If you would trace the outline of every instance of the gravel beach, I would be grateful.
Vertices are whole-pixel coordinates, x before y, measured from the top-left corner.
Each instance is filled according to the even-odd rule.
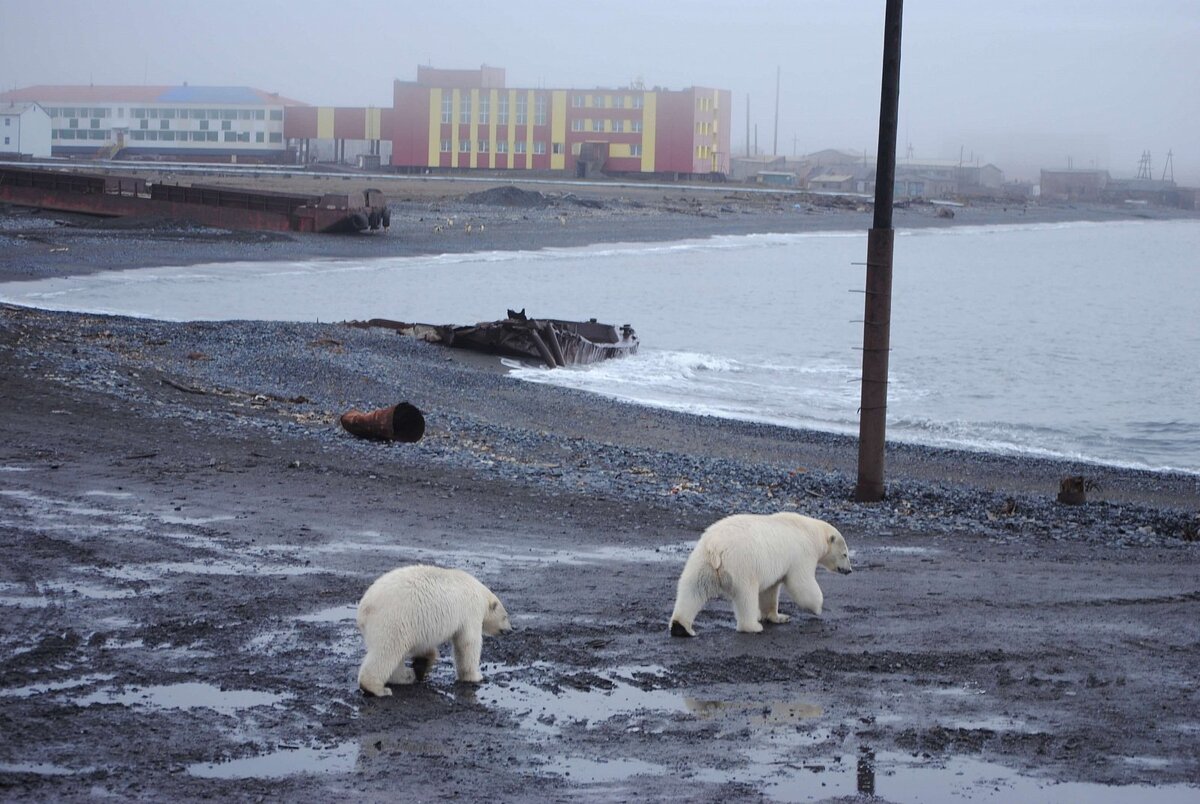
[[[1200,709],[1194,670],[1200,658],[1200,477],[889,444],[887,500],[877,504],[852,503],[857,444],[853,438],[659,411],[506,377],[495,361],[344,324],[178,323],[0,307],[0,533],[9,555],[0,567],[2,720],[0,793],[6,800],[163,799],[505,800],[879,800],[1086,800],[1092,793],[1182,801],[1198,793]],[[392,230],[355,237],[230,233],[149,221],[122,226],[14,209],[0,213],[0,281],[150,265],[518,249],[757,232],[868,228],[869,212],[821,199],[642,188],[562,193],[531,185],[522,196],[413,180],[391,189]],[[714,601],[698,618],[696,640],[670,639],[666,627],[682,562],[704,526],[731,512],[796,510],[836,524],[851,546],[854,575],[819,574],[827,610],[753,635],[736,634],[729,605]],[[475,574],[504,600],[517,630],[484,643],[482,687],[458,685],[446,655],[423,682],[382,700],[362,696],[353,683],[362,653],[353,606],[375,576],[415,561],[461,567]],[[897,210],[896,227],[1129,218],[1128,209],[991,205],[957,208],[951,221],[926,204]],[[427,432],[415,445],[356,440],[337,425],[338,414],[406,400],[425,412]],[[1057,504],[1058,481],[1075,474],[1090,481],[1086,505]]]

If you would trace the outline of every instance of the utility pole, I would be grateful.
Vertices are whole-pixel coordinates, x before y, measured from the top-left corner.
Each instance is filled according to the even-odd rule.
[[[779,112],[780,83],[781,71],[781,67],[777,67],[777,81],[775,103],[774,138],[773,143],[773,156],[778,156],[778,134]]]
[[[884,498],[884,468],[894,233],[892,221],[898,112],[903,0],[886,0],[879,131],[873,228],[868,233],[866,274],[858,471],[858,479],[854,497],[858,502],[874,502]]]
[[[750,124],[750,96],[747,92],[746,99],[746,139],[747,143],[746,147],[747,149],[746,153],[747,157],[751,156]]]

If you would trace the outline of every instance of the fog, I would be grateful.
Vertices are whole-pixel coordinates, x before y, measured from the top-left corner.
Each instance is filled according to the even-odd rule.
[[[447,68],[504,67],[511,87],[583,88],[627,86],[634,82],[674,89],[695,85],[729,89],[733,94],[732,133],[735,154],[757,146],[758,153],[801,154],[825,148],[876,152],[884,0],[763,0],[746,2],[614,0],[598,4],[463,0],[452,3],[338,3],[303,0],[212,0],[188,4],[155,0],[54,0],[0,0],[0,89],[42,84],[154,84],[247,85],[317,105],[390,106],[392,79],[414,80],[418,63]],[[1200,4],[1193,0],[1005,0],[909,0],[905,7],[898,155],[996,164],[1010,178],[1035,178],[1040,167],[1100,167],[1123,179],[1135,177],[1142,151],[1151,151],[1154,178],[1161,178],[1170,149],[1177,182],[1200,185]]]

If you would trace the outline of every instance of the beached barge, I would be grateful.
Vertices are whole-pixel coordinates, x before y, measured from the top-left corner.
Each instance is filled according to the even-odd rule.
[[[185,186],[148,182],[139,178],[9,167],[0,167],[0,201],[22,206],[108,217],[165,218],[224,228],[304,232],[351,232],[388,228],[391,218],[382,191],[371,189],[342,194],[313,195],[259,191],[200,185]]]
[[[584,365],[637,353],[638,339],[631,325],[615,326],[598,322],[594,319],[579,321],[528,318],[523,311],[517,312],[510,310],[506,319],[463,326],[410,323],[378,318],[362,321],[347,322],[350,326],[387,328],[406,336],[442,345],[484,353],[538,361],[551,368],[575,365]]]

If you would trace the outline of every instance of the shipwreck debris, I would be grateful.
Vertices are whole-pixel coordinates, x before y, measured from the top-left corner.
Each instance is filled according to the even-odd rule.
[[[619,327],[597,322],[595,318],[584,321],[529,318],[524,312],[509,309],[505,319],[463,326],[410,323],[381,318],[346,322],[350,326],[366,328],[373,327],[390,329],[402,335],[441,345],[485,353],[539,361],[550,368],[590,364],[609,359],[635,354],[639,343],[633,328],[628,323]]]
[[[332,233],[387,229],[392,221],[384,194],[376,188],[345,193],[305,194],[274,192],[205,185],[180,186],[125,176],[111,176],[70,171],[0,167],[0,201],[18,205],[107,217],[163,218],[231,229]]]
[[[420,410],[409,402],[402,402],[394,405],[365,413],[353,408],[340,416],[340,423],[345,430],[358,437],[371,440],[390,441],[398,441],[406,443],[415,443],[421,439],[425,430],[425,419]]]

